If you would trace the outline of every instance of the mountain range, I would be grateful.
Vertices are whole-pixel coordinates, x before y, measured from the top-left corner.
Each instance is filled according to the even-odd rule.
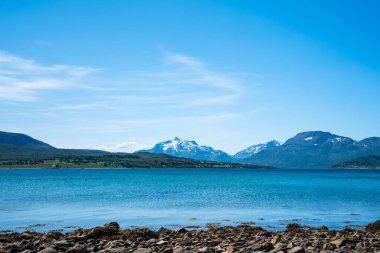
[[[380,155],[380,137],[375,137],[367,138],[360,141],[356,141],[350,138],[333,134],[328,132],[316,131],[306,132],[297,134],[295,137],[289,139],[283,144],[272,149],[268,149],[251,156],[240,162],[249,163],[262,164],[268,162],[273,166],[285,168],[315,168],[328,167],[359,157],[363,157],[373,155]]]
[[[265,167],[269,168],[271,166],[257,166],[250,164],[227,163],[223,162],[197,160],[173,156],[160,153],[139,152],[135,154],[125,153],[114,153],[98,150],[74,149],[60,149],[38,140],[24,134],[4,132],[0,132],[0,168],[261,168]]]
[[[161,142],[157,144],[151,149],[141,151],[147,152],[168,154],[173,156],[189,158],[197,160],[202,160],[228,162],[233,162],[250,164],[267,165],[283,168],[291,168],[295,169],[304,168],[326,168],[355,158],[376,155],[380,155],[380,137],[374,137],[367,138],[360,141],[356,141],[350,138],[333,134],[328,132],[318,131],[309,131],[300,133],[281,144],[275,140],[262,144],[254,145],[240,151],[233,155],[230,155],[220,150],[216,150],[211,147],[198,145],[195,141],[184,140],[177,137],[172,140]]]
[[[325,168],[343,164],[349,161],[361,157],[360,164],[363,164],[370,160],[372,165],[375,159],[365,157],[376,156],[380,156],[380,137],[372,137],[357,141],[350,138],[333,134],[328,132],[316,131],[309,131],[300,133],[281,144],[277,141],[273,140],[266,143],[253,145],[240,151],[233,155],[230,155],[223,151],[213,149],[212,147],[200,145],[196,142],[192,140],[185,140],[177,137],[172,140],[157,143],[153,148],[144,150],[137,151],[136,154],[149,153],[167,155],[180,158],[187,158],[200,161],[208,161],[226,163],[255,164],[255,165],[272,166],[280,168],[306,169],[313,168]],[[72,156],[97,156],[114,154],[109,152],[98,150],[74,149],[60,149],[26,135],[16,133],[0,132],[0,159],[29,158],[38,158]],[[116,153],[122,155],[127,155],[127,153]]]

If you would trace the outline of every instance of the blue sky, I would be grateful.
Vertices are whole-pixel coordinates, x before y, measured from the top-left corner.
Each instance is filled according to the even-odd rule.
[[[178,136],[233,153],[248,146],[273,139],[284,141],[301,131],[322,130],[358,139],[380,135],[380,32],[379,1],[148,1],[81,1],[75,0],[37,1],[1,0],[0,6],[0,130],[25,133],[58,147],[73,148],[103,148],[114,151],[132,151]]]

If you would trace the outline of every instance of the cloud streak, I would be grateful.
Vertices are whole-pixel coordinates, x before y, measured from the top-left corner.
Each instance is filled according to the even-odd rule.
[[[38,99],[41,91],[63,89],[73,87],[76,82],[94,72],[98,70],[97,69],[79,66],[61,65],[43,65],[31,60],[23,58],[0,51],[0,100],[13,101],[24,101],[22,102],[32,101]]]
[[[224,74],[214,71],[212,71],[207,68],[205,63],[192,57],[181,54],[165,51],[164,55],[167,62],[177,64],[185,68],[182,74],[182,77],[189,73],[194,78],[185,80],[189,83],[199,83],[212,86],[230,90],[236,93],[240,91],[241,85],[237,81],[230,77]]]
[[[238,101],[243,93],[243,84],[233,75],[212,70],[207,65],[204,61],[182,54],[166,51],[162,51],[161,57],[164,63],[156,68],[161,70],[148,72],[144,71],[136,72],[130,72],[124,81],[122,90],[116,94],[114,92],[101,94],[104,99],[119,101],[123,100],[127,107],[137,107],[142,108],[148,106],[156,106],[167,109],[185,109],[204,106],[209,106],[215,108],[222,106],[231,105]]]

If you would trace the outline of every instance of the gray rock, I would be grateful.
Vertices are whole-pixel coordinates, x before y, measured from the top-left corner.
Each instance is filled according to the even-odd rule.
[[[78,245],[74,247],[67,250],[66,253],[87,253],[89,252],[87,248],[88,247],[86,247],[83,245]]]
[[[267,242],[262,244],[256,245],[255,246],[251,248],[251,250],[256,251],[263,251],[267,252],[273,249],[274,249],[274,248],[273,244]]]
[[[339,238],[341,239],[337,239],[331,242],[331,243],[336,245],[338,247],[342,247],[347,245],[356,244],[356,242],[352,240],[344,238]]]
[[[234,253],[235,252],[235,248],[232,246],[228,246],[225,251],[225,253]]]
[[[301,247],[297,246],[293,248],[288,251],[288,253],[305,253],[305,250]]]
[[[322,248],[323,250],[327,250],[334,251],[337,247],[335,244],[331,243],[325,243]]]
[[[39,253],[58,253],[58,251],[52,248],[48,247],[49,248],[46,248],[38,252]]]
[[[156,244],[160,246],[162,245],[166,245],[167,243],[167,241],[163,240],[161,240],[156,243]]]
[[[189,246],[187,245],[192,245],[192,243],[193,243],[191,238],[186,237],[184,238],[181,240],[180,239],[180,244],[182,245]]]
[[[173,253],[173,249],[171,248],[166,248],[159,253]]]
[[[148,248],[139,248],[136,250],[132,252],[135,253],[151,253],[152,251],[152,249]]]
[[[119,230],[120,228],[119,224],[116,222],[110,222],[105,224],[102,226],[107,227],[111,227],[116,229]]]
[[[184,247],[179,246],[175,248],[173,252],[174,253],[183,253],[186,251],[182,248]]]
[[[201,248],[197,251],[205,253],[210,251],[211,250],[207,247],[203,247]]]

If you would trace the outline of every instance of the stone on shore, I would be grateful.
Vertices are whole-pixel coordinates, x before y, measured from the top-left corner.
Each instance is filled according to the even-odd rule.
[[[70,233],[50,232],[46,233],[28,232],[21,233],[11,232],[0,232],[0,252],[11,253],[21,252],[26,253],[55,253],[59,252],[74,253],[191,253],[241,253],[245,252],[250,253],[256,252],[285,253],[344,252],[380,252],[380,234],[377,229],[380,222],[371,223],[363,230],[348,228],[338,231],[316,228],[304,228],[296,224],[290,224],[285,231],[267,231],[259,227],[254,227],[245,225],[220,227],[216,225],[210,226],[207,230],[197,229],[180,229],[176,230],[162,229],[156,231],[145,228],[121,229],[116,222],[111,222],[102,226],[89,229],[78,229]]]

